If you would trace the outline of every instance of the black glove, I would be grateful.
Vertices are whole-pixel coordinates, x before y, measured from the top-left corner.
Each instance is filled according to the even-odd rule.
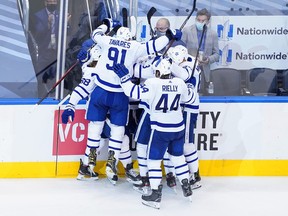
[[[122,26],[121,22],[116,20],[112,20],[111,18],[107,18],[105,19],[101,22],[107,26],[107,31],[104,33],[106,34],[111,31],[114,27],[118,26]]]
[[[180,30],[176,29],[169,29],[166,31],[166,35],[170,41],[171,40],[173,39],[177,41],[181,39],[182,35],[182,32]]]

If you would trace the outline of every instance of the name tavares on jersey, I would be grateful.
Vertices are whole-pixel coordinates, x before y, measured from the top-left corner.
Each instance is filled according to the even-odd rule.
[[[115,39],[110,39],[110,43],[109,44],[122,47],[129,49],[131,44],[130,42],[126,41],[119,40]]]
[[[165,92],[177,92],[178,88],[178,85],[162,85],[162,91]]]

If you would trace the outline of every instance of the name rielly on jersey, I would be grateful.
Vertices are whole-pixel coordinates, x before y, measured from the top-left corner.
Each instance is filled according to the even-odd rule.
[[[127,41],[125,41],[114,39],[110,39],[109,45],[110,44],[116,46],[118,46],[128,49],[130,48],[131,43]]]
[[[178,90],[178,85],[162,85],[162,91],[165,92],[177,92]]]

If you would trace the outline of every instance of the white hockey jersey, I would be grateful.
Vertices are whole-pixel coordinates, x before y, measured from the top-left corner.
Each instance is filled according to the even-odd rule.
[[[150,56],[146,56],[144,61],[140,61],[136,64],[134,66],[134,70],[133,68],[134,73],[134,77],[136,77],[140,79],[140,83],[143,84],[144,84],[145,81],[150,78],[154,78],[155,77],[155,73],[153,69],[152,68],[152,63],[154,59],[155,55],[150,58]],[[143,109],[149,113],[150,113],[150,109],[147,100],[141,99],[139,103],[138,107]]]
[[[128,41],[121,39],[109,36],[104,35],[107,29],[107,25],[100,25],[97,29],[93,31],[92,35],[92,39],[102,48],[102,54],[100,58],[96,67],[96,71],[93,75],[96,77],[95,81],[98,86],[108,91],[115,92],[123,92],[123,89],[121,88],[120,81],[119,77],[113,72],[113,65],[117,63],[123,64],[129,69],[131,77],[133,72],[133,66],[137,59],[141,56],[149,55],[158,51],[164,48],[168,44],[169,40],[165,35],[155,40],[149,41],[145,43],[141,43],[136,41]]]
[[[84,99],[89,96],[96,86],[95,81],[95,76],[92,76],[93,73],[95,73],[95,67],[93,67],[87,66],[86,64],[82,66],[82,77],[81,81],[75,88],[72,93],[70,98],[69,103],[75,106],[78,104],[81,99]]]
[[[189,55],[186,61],[183,62],[179,65],[172,63],[171,67],[171,71],[173,75],[180,78],[185,81],[186,84],[192,84],[194,87],[195,100],[190,101],[190,102],[183,105],[184,106],[184,110],[191,113],[199,113],[199,106],[200,102],[199,97],[200,84],[201,80],[201,70],[196,62],[195,69],[193,74],[193,69],[195,61],[195,58]]]
[[[135,85],[131,82],[122,83],[122,86],[126,95],[136,99],[143,99],[147,101],[150,108],[150,112],[151,128],[159,131],[168,132],[175,132],[180,131],[184,129],[183,114],[180,105],[181,102],[188,102],[194,100],[193,89],[192,85],[187,86],[180,78],[176,78],[168,79],[153,78],[147,79],[143,85]]]

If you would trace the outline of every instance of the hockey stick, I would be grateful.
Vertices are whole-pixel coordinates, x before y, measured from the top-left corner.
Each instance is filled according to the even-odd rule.
[[[64,74],[52,87],[36,104],[36,106],[42,103],[44,99],[48,97],[48,96],[61,82],[74,68],[79,62],[78,58],[77,60]],[[113,36],[121,26],[120,25],[115,27],[108,33],[109,36]]]
[[[187,17],[184,21],[180,28],[180,32],[182,30],[190,18],[194,12],[196,8],[196,1],[198,0],[194,0],[192,9],[188,16]],[[169,49],[172,45],[174,43],[175,39],[172,39],[169,43],[165,51],[162,56],[164,57],[167,53]]]
[[[194,63],[192,73],[192,77],[194,76],[194,72],[196,67],[196,64],[198,60],[197,60],[199,55],[200,47],[201,47],[205,32],[207,27],[206,24],[204,24],[200,40],[198,46],[198,48],[196,54]],[[204,77],[205,79],[205,76]]]
[[[128,27],[128,12],[127,8],[123,7],[125,8],[122,8],[122,12],[123,24],[124,27]]]
[[[92,25],[91,14],[90,13],[89,2],[88,1],[90,0],[86,0],[86,4],[88,16],[89,22],[90,31],[92,34],[93,28],[92,30]]]
[[[55,60],[45,67],[45,68],[38,72],[31,78],[20,86],[19,85],[18,89],[21,89],[31,82],[31,81],[35,79],[40,75],[43,73],[54,64],[58,61],[57,60],[56,58]],[[74,53],[79,51],[81,49],[77,49],[73,51],[72,54],[74,54]],[[67,48],[66,52],[68,50]]]
[[[190,18],[194,12],[196,8],[196,0],[194,0],[192,9],[190,13],[184,21],[180,28],[180,30],[182,30]]]
[[[112,14],[110,2],[108,0],[104,0],[105,10],[106,8],[107,17],[112,18]]]
[[[52,87],[45,95],[45,96],[40,99],[36,104],[37,105],[41,104],[44,99],[48,97],[48,96],[61,82],[74,68],[79,62],[78,58],[77,60],[64,74]],[[108,33],[109,36],[113,36],[121,26],[120,25],[115,27]]]
[[[132,37],[133,40],[136,40],[137,27],[137,23],[136,18],[135,16],[131,16],[130,19],[130,30]]]
[[[43,69],[37,73],[36,74],[35,76],[34,76],[30,79],[24,83],[19,87],[18,88],[18,89],[22,89],[24,87],[34,79],[36,78],[44,72],[50,67],[57,62],[57,59],[55,60],[48,65]]]
[[[119,25],[115,26],[107,35],[109,36],[113,36],[117,33],[118,29],[122,26]]]
[[[72,71],[74,67],[78,64],[79,60],[77,58],[77,60],[64,74],[51,88],[36,104],[36,106],[41,104],[45,98],[47,98],[50,93],[55,89],[68,74]]]
[[[154,14],[157,10],[155,7],[151,7],[147,14],[147,19],[150,29],[150,35],[152,39],[153,37],[153,29],[151,23],[151,19]]]

